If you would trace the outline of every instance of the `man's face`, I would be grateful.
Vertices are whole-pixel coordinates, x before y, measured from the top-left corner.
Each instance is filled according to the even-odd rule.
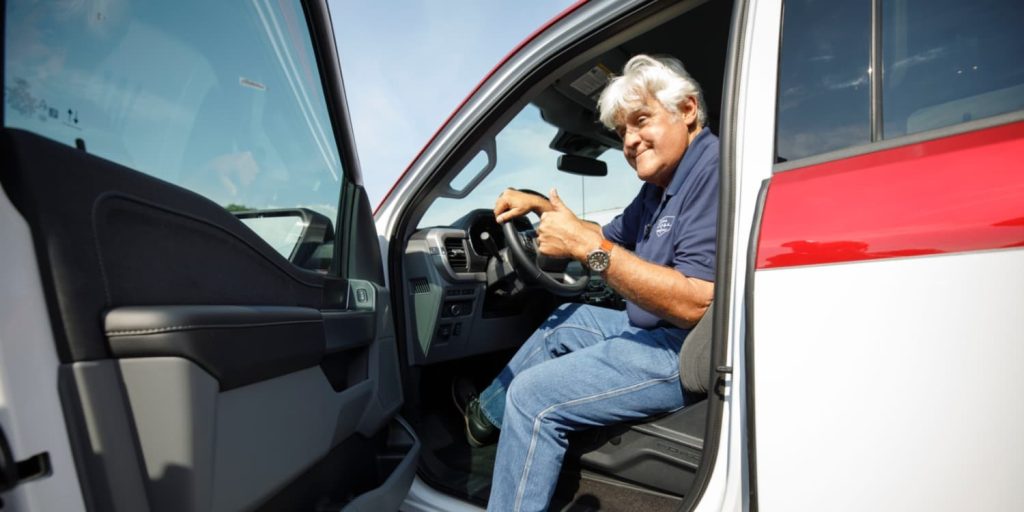
[[[623,153],[629,165],[635,169],[640,180],[664,187],[669,184],[676,168],[687,148],[690,141],[696,134],[696,101],[690,97],[680,105],[680,112],[675,114],[665,109],[660,102],[651,97],[647,97],[644,103],[638,108],[626,114],[619,125],[619,134],[623,140]]]

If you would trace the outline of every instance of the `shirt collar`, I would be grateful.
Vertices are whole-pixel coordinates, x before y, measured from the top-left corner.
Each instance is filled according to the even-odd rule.
[[[673,177],[665,191],[666,196],[673,196],[678,193],[687,177],[688,176],[706,148],[709,139],[708,135],[709,131],[705,126],[697,135],[689,145],[675,171]]]

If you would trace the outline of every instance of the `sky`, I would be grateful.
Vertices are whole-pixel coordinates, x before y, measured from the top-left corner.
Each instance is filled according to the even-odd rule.
[[[221,205],[235,209],[308,208],[335,219],[342,166],[332,134],[313,53],[298,1],[257,0],[209,3],[205,0],[130,3],[124,0],[45,2],[10,0],[7,12],[4,124],[34,132],[199,193]],[[376,205],[430,137],[482,78],[519,43],[571,4],[571,0],[533,0],[495,2],[482,5],[467,0],[386,2],[335,0],[330,3],[363,174],[371,205]],[[551,172],[555,157],[541,140],[534,155],[517,150],[502,154],[502,164],[516,172],[533,165]],[[534,118],[523,134],[545,133],[552,128]],[[523,139],[509,132],[502,143]]]
[[[371,205],[376,206],[419,151],[458,105],[502,58],[539,27],[572,4],[575,0],[503,0],[488,2],[469,0],[450,0],[442,1],[413,0],[395,1],[333,0],[329,2],[364,182]]]

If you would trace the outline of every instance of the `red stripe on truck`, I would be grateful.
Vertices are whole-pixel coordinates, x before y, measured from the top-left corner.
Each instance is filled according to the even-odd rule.
[[[1024,122],[1018,122],[786,171],[773,176],[768,190],[758,246],[756,268],[762,269],[933,254],[1024,247]]]

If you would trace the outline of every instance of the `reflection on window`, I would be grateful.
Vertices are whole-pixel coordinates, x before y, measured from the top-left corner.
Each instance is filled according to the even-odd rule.
[[[978,0],[967,2],[952,0],[885,0],[883,15],[883,96],[884,137],[889,138],[1024,109],[1024,34],[1021,24],[1024,19],[1024,4],[1019,0]]]
[[[199,0],[168,2],[43,2],[12,0],[7,3],[4,117],[6,126],[28,130],[72,146],[79,140],[88,152],[185,187],[235,210],[305,206],[335,219],[342,172],[302,8],[297,1],[210,2]]]
[[[449,225],[473,209],[492,210],[499,194],[508,187],[534,190],[546,195],[555,187],[561,198],[579,217],[603,224],[612,219],[632,200],[642,184],[619,150],[606,151],[600,159],[607,163],[608,175],[604,177],[582,177],[558,171],[555,166],[560,153],[548,147],[558,130],[542,119],[538,108],[529,104],[496,136],[497,158],[495,169],[464,199],[439,198],[435,201],[418,224],[420,228]],[[460,184],[469,183],[486,159],[477,158],[464,167],[454,181]]]
[[[790,0],[785,3],[779,77],[776,153],[778,161],[785,161],[870,142],[870,35],[871,23],[870,2],[836,2],[832,0]]]

